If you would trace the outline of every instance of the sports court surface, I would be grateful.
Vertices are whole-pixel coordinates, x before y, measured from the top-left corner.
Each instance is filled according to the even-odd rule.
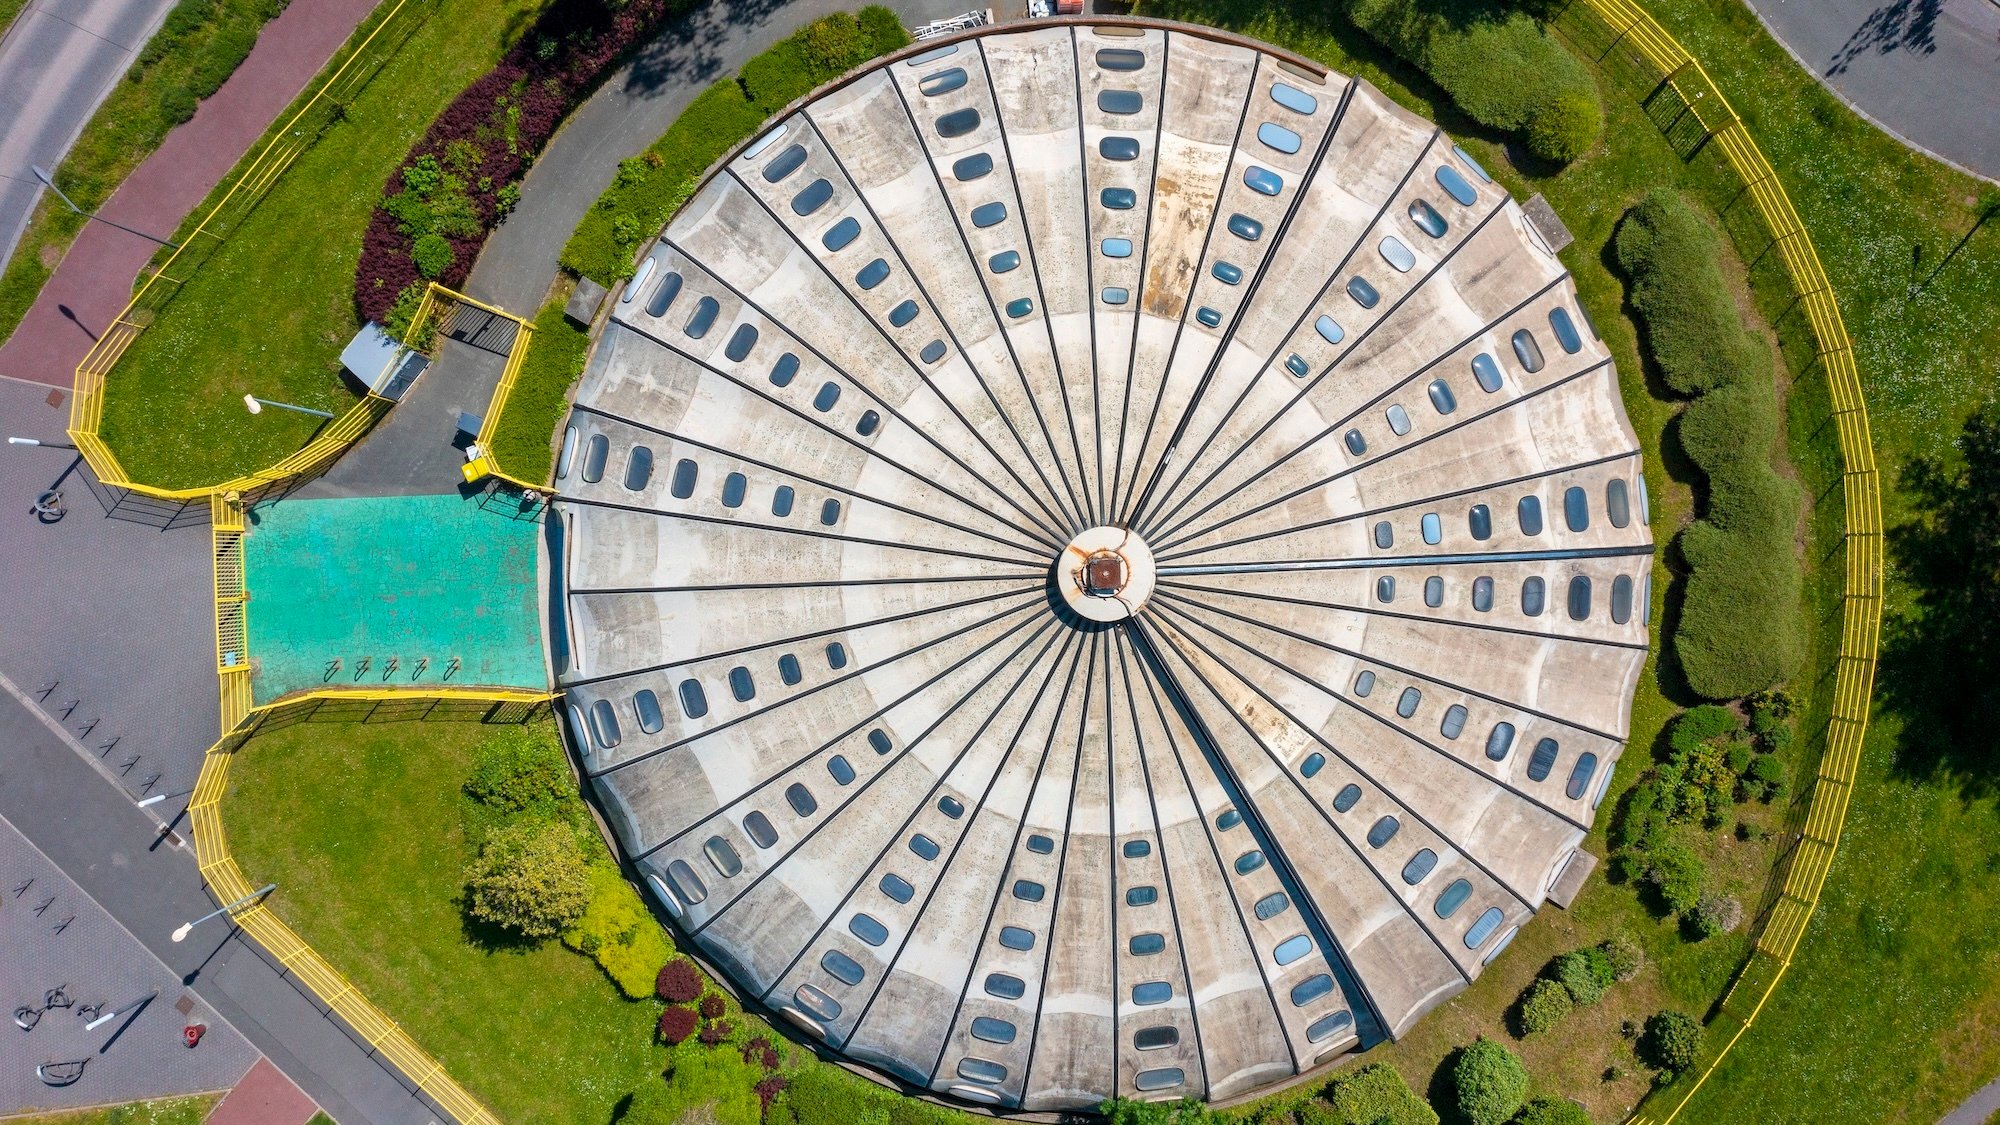
[[[324,686],[469,685],[540,688],[546,687],[536,596],[539,521],[521,518],[515,505],[453,495],[376,498],[289,499],[259,504],[251,511],[244,545],[254,700],[260,705],[293,691]]]

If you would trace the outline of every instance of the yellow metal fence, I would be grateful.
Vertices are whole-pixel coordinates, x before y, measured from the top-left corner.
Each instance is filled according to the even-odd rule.
[[[258,731],[302,721],[403,721],[432,718],[490,721],[525,721],[547,706],[548,696],[535,692],[435,689],[417,690],[318,691],[247,711],[207,752],[189,807],[200,874],[220,903],[231,903],[252,894],[253,888],[229,852],[221,812],[231,762],[237,753]],[[390,1062],[438,1108],[464,1125],[500,1125],[496,1116],[445,1072],[443,1066],[260,901],[232,914],[234,921],[379,1055]]]
[[[108,485],[164,500],[197,501],[214,492],[252,493],[322,469],[372,427],[392,404],[371,393],[321,430],[304,448],[275,465],[218,485],[168,490],[131,479],[101,435],[106,386],[113,368],[134,340],[163,313],[180,290],[253,209],[292,162],[344,113],[344,107],[437,6],[438,0],[394,0],[385,13],[325,81],[283,125],[174,250],[143,283],[114,321],[107,327],[76,369],[68,432],[94,475]]]
[[[1828,730],[1812,784],[1802,798],[1804,813],[1752,954],[1710,1022],[1711,1042],[1720,1033],[1721,1044],[1696,1072],[1655,1092],[1640,1105],[1630,1120],[1641,1125],[1665,1125],[1681,1111],[1754,1022],[1787,970],[1817,903],[1840,838],[1868,724],[1882,608],[1883,536],[1878,474],[1870,440],[1868,416],[1850,339],[1828,277],[1780,180],[1722,92],[1696,60],[1634,0],[1581,0],[1574,6],[1610,38],[1599,58],[1618,50],[1675,95],[1737,178],[1767,230],[1809,325],[1816,358],[1828,386],[1842,466],[1842,488],[1846,517],[1842,628]]]
[[[540,490],[544,486],[538,482],[530,482],[508,473],[499,463],[492,447],[507,402],[518,380],[521,368],[532,345],[533,322],[463,297],[459,298],[474,307],[511,320],[516,324],[516,333],[502,375],[485,412],[476,439],[479,455],[463,466],[464,477],[469,482],[491,477],[525,490]]]

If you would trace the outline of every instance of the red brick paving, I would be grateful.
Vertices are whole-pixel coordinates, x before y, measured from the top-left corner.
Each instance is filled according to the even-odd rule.
[[[207,1117],[205,1125],[304,1125],[318,1109],[317,1105],[265,1057],[260,1056],[243,1078]]]
[[[131,174],[99,212],[106,218],[164,238],[197,206],[307,84],[375,6],[376,0],[295,0],[280,16],[265,25],[251,54],[223,86],[200,105],[194,118],[171,132],[159,148]],[[62,387],[71,386],[75,368],[98,335],[128,301],[132,284],[156,248],[155,244],[99,223],[88,223],[0,355],[0,375]],[[36,252],[24,239],[17,253]]]

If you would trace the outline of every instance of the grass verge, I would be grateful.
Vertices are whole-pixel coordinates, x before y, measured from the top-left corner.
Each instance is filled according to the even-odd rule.
[[[109,377],[102,431],[131,477],[165,488],[215,483],[282,459],[309,440],[315,425],[308,416],[272,411],[251,419],[241,406],[247,392],[340,413],[357,395],[340,377],[338,355],[356,327],[351,286],[363,236],[383,183],[438,112],[473,78],[490,68],[541,7],[544,0],[443,0],[314,145],[304,152],[175,298],[159,321],[138,337]]]
[[[568,410],[568,390],[582,372],[589,344],[589,332],[572,324],[562,313],[569,285],[561,285],[557,297],[544,306],[535,319],[535,331],[515,385],[505,405],[493,438],[491,452],[502,469],[519,480],[537,483],[547,481],[553,470],[552,436]]]
[[[123,78],[113,88],[53,173],[58,186],[85,211],[95,211],[136,167],[161,144],[170,130],[192,117],[197,103],[212,94],[248,55],[263,25],[282,11],[287,0],[182,0],[170,13]],[[0,340],[6,339],[19,324],[86,221],[47,192],[32,214],[0,279]],[[12,22],[26,0],[7,0],[0,4],[0,22]]]
[[[19,1118],[8,1118],[9,1125],[200,1125],[222,1097],[221,1093],[138,1102],[120,1106],[43,1114]]]

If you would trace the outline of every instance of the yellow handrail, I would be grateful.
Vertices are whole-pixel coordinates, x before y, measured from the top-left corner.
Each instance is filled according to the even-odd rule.
[[[514,709],[500,718],[525,719],[552,697],[542,692],[432,688],[419,689],[318,690],[250,710],[207,751],[189,807],[199,871],[213,895],[224,904],[253,894],[253,888],[228,850],[220,808],[233,755],[260,729],[273,720],[302,721],[330,706],[348,708],[344,717],[361,722],[383,707],[425,706],[429,710],[465,703],[482,704],[483,718],[494,718],[501,708]],[[500,1125],[497,1117],[446,1073],[442,1065],[260,901],[233,915],[233,920],[362,1038],[372,1050],[389,1060],[441,1110],[465,1125]]]
[[[1846,516],[1843,621],[1828,731],[1798,837],[1786,863],[1784,878],[1747,963],[1727,993],[1712,1024],[1728,1019],[1735,1029],[1692,1081],[1675,1082],[1646,1098],[1629,1119],[1635,1125],[1661,1125],[1674,1119],[1754,1022],[1789,967],[1819,897],[1839,841],[1869,719],[1882,607],[1883,535],[1878,475],[1870,438],[1867,411],[1849,337],[1829,281],[1806,231],[1776,174],[1725,97],[1701,65],[1634,0],[1580,0],[1612,35],[1612,49],[1623,48],[1678,96],[1732,169],[1771,235],[1810,326],[1816,355],[1828,383],[1841,456]]]

